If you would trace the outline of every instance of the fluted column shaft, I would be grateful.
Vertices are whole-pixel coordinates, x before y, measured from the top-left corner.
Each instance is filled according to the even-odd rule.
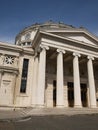
[[[88,81],[89,85],[90,99],[90,105],[92,108],[96,108],[96,100],[95,87],[94,77],[93,66],[92,60],[94,60],[94,58],[89,56],[88,57],[87,67],[88,71]]]
[[[40,53],[39,60],[39,68],[38,72],[39,70],[38,75],[38,83],[37,96],[37,105],[42,106],[44,106],[44,100],[45,92],[44,94],[45,90],[45,78],[46,64],[46,50],[47,50],[50,48],[46,46],[41,46],[41,50],[42,49]]]
[[[81,98],[81,93],[80,84],[80,80],[79,67],[78,57],[80,57],[80,54],[74,53],[73,54],[74,57],[73,62],[73,71],[74,85],[74,107],[82,107]]]
[[[63,53],[65,53],[65,51],[60,49],[57,49],[58,54],[57,57],[57,102],[56,103],[57,107],[61,107],[64,106],[64,90],[63,77]]]

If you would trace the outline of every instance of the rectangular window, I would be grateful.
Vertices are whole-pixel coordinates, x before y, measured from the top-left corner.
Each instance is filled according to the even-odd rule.
[[[23,64],[22,73],[21,84],[20,91],[21,93],[25,93],[26,91],[27,77],[28,73],[28,69],[29,59],[24,59]]]

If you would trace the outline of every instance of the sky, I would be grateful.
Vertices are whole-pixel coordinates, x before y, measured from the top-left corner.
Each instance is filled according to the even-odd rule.
[[[98,36],[98,0],[0,0],[0,41],[6,42],[14,44],[15,40],[15,36],[24,28],[36,23],[44,23],[50,20],[54,21],[55,22],[62,22],[69,25],[74,25],[72,26],[78,27],[82,26],[89,30],[92,33],[97,36]]]

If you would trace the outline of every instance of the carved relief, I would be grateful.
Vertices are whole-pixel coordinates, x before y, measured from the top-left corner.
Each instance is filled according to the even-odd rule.
[[[0,57],[0,65],[8,66],[6,65],[11,66],[18,67],[19,57],[12,56],[8,55],[3,55],[3,53]]]
[[[29,33],[28,32],[25,36],[25,40],[30,40],[31,34]]]
[[[14,57],[10,56],[5,56],[5,63],[8,64],[13,64],[14,62]]]
[[[5,88],[7,86],[10,85],[11,81],[7,80],[3,80],[3,84]]]

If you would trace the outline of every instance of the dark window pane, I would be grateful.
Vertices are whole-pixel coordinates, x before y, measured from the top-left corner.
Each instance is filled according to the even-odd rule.
[[[26,91],[26,83],[27,81],[23,79],[21,81],[21,87],[20,91],[21,93],[25,93]]]
[[[26,91],[27,78],[28,70],[29,59],[24,59],[23,64],[22,75],[21,84],[20,91],[21,93],[25,93]]]

